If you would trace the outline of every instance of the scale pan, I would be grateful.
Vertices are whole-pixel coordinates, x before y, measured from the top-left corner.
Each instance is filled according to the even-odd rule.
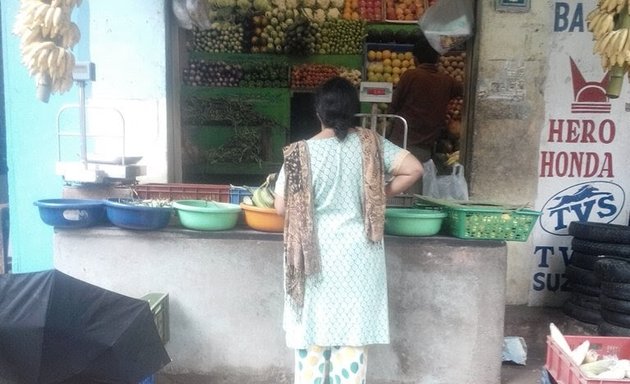
[[[143,156],[124,156],[126,157],[119,156],[115,156],[100,154],[88,154],[87,159],[88,163],[110,164],[117,165],[122,165],[124,159],[124,165],[131,165],[135,164],[141,160]]]

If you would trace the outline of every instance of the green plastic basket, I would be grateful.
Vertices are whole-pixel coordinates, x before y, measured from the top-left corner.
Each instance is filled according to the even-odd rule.
[[[527,240],[536,221],[542,212],[516,206],[508,206],[490,203],[463,201],[451,201],[439,199],[435,199],[417,195],[421,204],[431,204],[443,208],[448,215],[444,223],[444,232],[456,237],[466,239],[518,241],[523,242]]]
[[[491,208],[469,206],[471,207],[451,207],[447,208],[448,216],[446,221],[446,225],[450,234],[458,238],[471,239],[504,240],[507,241],[526,241],[535,223],[541,212],[527,209],[503,209],[495,207]]]

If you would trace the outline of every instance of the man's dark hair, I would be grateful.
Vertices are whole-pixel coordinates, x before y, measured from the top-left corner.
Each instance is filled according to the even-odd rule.
[[[419,34],[413,47],[412,52],[414,56],[419,63],[427,63],[434,64],[438,62],[440,55],[437,51],[435,51],[426,38],[423,34]]]

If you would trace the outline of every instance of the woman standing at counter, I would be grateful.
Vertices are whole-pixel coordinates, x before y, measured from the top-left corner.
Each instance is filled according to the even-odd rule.
[[[324,83],[316,95],[316,111],[321,124],[321,132],[308,140],[296,142],[284,149],[284,165],[277,176],[275,205],[278,213],[285,215],[284,243],[285,303],[283,323],[288,347],[295,349],[295,384],[323,382],[328,379],[332,382],[364,383],[366,374],[368,345],[389,343],[387,287],[383,241],[384,216],[386,197],[403,192],[422,176],[422,166],[414,156],[369,130],[356,127],[355,113],[359,111],[358,92],[349,81],[338,77]],[[384,177],[385,172],[394,176],[386,185]]]

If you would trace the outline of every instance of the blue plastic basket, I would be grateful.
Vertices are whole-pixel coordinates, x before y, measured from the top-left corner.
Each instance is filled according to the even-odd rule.
[[[233,204],[239,204],[244,201],[243,200],[244,197],[249,196],[251,197],[252,195],[249,188],[254,188],[256,187],[236,186],[230,186],[229,195],[229,202]]]
[[[133,199],[128,199],[110,198],[105,201],[106,214],[111,223],[121,228],[139,230],[155,230],[165,228],[169,223],[174,211],[172,207],[168,206],[164,207],[154,207],[135,204]]]
[[[100,200],[86,199],[65,199],[49,199],[39,200],[33,203],[39,208],[40,217],[45,224],[61,228],[84,228],[100,224],[105,222],[105,211],[104,202]]]

